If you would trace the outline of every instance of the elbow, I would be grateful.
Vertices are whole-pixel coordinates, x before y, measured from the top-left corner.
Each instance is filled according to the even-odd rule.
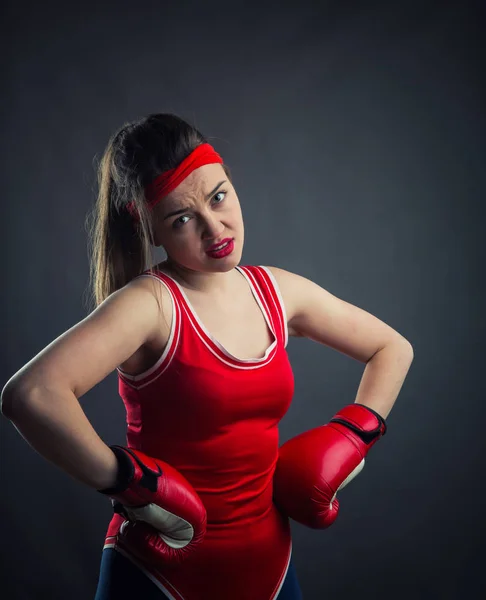
[[[13,405],[19,396],[18,390],[14,386],[7,383],[4,387],[1,393],[0,400],[0,413],[8,419],[12,418]]]
[[[13,420],[16,410],[29,396],[29,388],[24,384],[19,382],[12,378],[7,383],[2,390],[0,397],[0,413],[8,419]]]
[[[403,348],[403,352],[409,356],[411,360],[413,360],[414,354],[414,350],[412,344],[405,338],[401,336],[397,339],[397,343],[398,347]]]
[[[407,349],[409,352],[411,360],[413,360],[414,356],[414,350],[412,345],[407,339]]]
[[[12,405],[14,401],[14,390],[13,386],[9,386],[9,384],[6,384],[3,389],[1,393],[0,400],[0,413],[10,420],[12,411]]]

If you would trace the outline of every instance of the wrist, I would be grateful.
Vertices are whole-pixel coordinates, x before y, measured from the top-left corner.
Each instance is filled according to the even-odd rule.
[[[110,452],[104,478],[97,487],[97,491],[102,494],[111,495],[121,492],[127,488],[133,476],[134,469],[130,459],[125,451],[119,446],[109,446]]]

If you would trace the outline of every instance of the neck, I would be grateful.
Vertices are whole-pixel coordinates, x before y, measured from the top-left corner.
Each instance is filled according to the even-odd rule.
[[[169,258],[159,265],[161,269],[166,271],[180,284],[192,291],[211,296],[226,296],[234,288],[233,284],[236,271],[234,268],[229,271],[221,272],[207,272],[191,270],[174,262]]]

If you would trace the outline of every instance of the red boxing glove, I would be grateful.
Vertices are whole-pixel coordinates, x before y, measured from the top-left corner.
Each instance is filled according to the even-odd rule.
[[[339,509],[339,502],[336,498],[337,492],[350,482],[363,469],[367,452],[386,432],[386,422],[378,413],[366,406],[356,403],[344,407],[327,424],[303,433],[289,440],[280,447],[274,479],[274,489],[273,496],[275,503],[284,514],[298,522],[313,529],[323,529],[329,527],[337,517]]]
[[[115,487],[97,491],[111,497],[115,512],[124,516],[128,521],[121,525],[119,536],[125,546],[129,548],[136,557],[156,565],[161,563],[177,565],[196,549],[202,541],[206,532],[207,515],[206,510],[196,491],[183,475],[164,461],[150,457],[138,450],[115,445],[110,447],[117,457],[119,464],[119,476]]]

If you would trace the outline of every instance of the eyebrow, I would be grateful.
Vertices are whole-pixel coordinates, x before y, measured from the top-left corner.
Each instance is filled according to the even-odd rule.
[[[165,220],[170,217],[173,216],[183,213],[189,210],[191,208],[190,207],[186,207],[170,212],[162,219]],[[223,180],[218,183],[213,190],[212,190],[204,197],[207,201],[216,191],[221,185],[227,181],[228,180]]]

